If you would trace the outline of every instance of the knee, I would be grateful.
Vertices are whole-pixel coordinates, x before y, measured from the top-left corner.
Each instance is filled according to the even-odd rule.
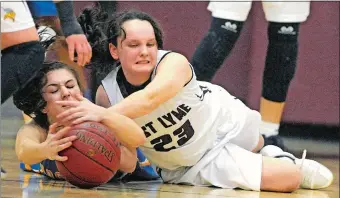
[[[256,146],[252,151],[253,152],[257,152],[261,150],[264,145],[264,139],[262,135],[259,135],[259,139],[258,142]]]

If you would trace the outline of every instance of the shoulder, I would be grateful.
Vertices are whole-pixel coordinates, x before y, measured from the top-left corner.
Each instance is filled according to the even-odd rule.
[[[114,79],[116,79],[117,75],[118,72],[121,67],[119,64],[118,66],[113,69],[106,75],[102,81],[103,82],[109,82],[113,80]]]
[[[27,135],[32,134],[39,134],[41,138],[42,137],[46,137],[48,131],[40,126],[36,123],[34,121],[30,121],[32,122],[27,123],[20,127],[19,132],[18,130],[18,135],[27,134]]]
[[[164,54],[161,58],[158,63],[157,68],[160,67],[164,67],[161,65],[168,65],[172,67],[186,68],[190,68],[190,64],[187,58],[183,55],[179,53],[175,52],[173,52],[169,51],[168,53]]]
[[[100,85],[97,90],[96,95],[95,103],[100,106],[107,108],[111,106],[108,95],[107,94],[103,86],[104,85]]]
[[[174,51],[166,50],[158,50],[158,56],[157,54],[158,63],[161,63],[164,58],[168,58],[170,57],[172,59],[180,59],[184,61],[188,61],[188,59],[182,54]]]
[[[46,132],[47,131],[40,126],[33,120],[29,122],[24,124],[25,125],[21,126],[20,130],[23,129],[30,129],[39,130],[39,131],[41,130]]]

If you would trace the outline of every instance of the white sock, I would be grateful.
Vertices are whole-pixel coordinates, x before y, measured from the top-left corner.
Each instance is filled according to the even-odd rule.
[[[295,164],[295,156],[290,153],[282,151],[282,149],[276,146],[272,145],[268,145],[268,146],[263,147],[260,152],[263,156],[276,157],[278,159],[285,160],[283,161],[288,161]],[[282,156],[283,157],[278,157],[278,156]]]
[[[278,135],[279,133],[278,129],[279,130],[280,125],[279,123],[275,123],[262,121],[260,127],[260,132],[261,134],[266,136],[266,137]]]

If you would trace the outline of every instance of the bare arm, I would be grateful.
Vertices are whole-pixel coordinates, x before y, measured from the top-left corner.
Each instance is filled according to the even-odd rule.
[[[77,65],[83,66],[91,61],[92,53],[92,49],[86,38],[80,25],[78,22],[74,12],[73,1],[68,0],[62,1],[58,0],[54,0],[57,9],[60,22],[61,28],[66,39],[68,46],[69,57],[71,61],[74,61],[74,53],[77,52]]]
[[[131,147],[135,148],[143,144],[146,138],[143,131],[142,130],[134,121],[127,117],[108,110],[107,109],[101,122],[112,129],[117,137],[121,142],[124,146]],[[103,87],[101,86],[100,86],[97,91],[96,96],[96,104],[101,106],[107,108],[111,107],[108,97]]]
[[[143,144],[146,138],[143,131],[134,121],[127,117],[118,113],[107,109],[98,105],[94,104],[79,94],[76,96],[78,100],[76,101],[57,101],[56,104],[70,106],[71,108],[61,113],[57,116],[58,122],[66,126],[77,124],[87,121],[101,122],[102,123],[111,129],[111,130],[119,140],[120,142],[126,146],[135,148]]]
[[[46,130],[40,127],[36,123],[30,122],[32,123],[26,124],[19,129],[17,136],[15,148],[18,159],[28,164],[32,164],[39,163],[46,159],[51,159],[61,161],[65,161],[68,159],[67,156],[59,156],[58,152],[59,152],[71,146],[73,141],[78,137],[74,136],[63,138],[66,134],[69,131],[70,127],[65,127],[57,132],[56,131],[57,124],[51,125],[48,134]]]
[[[147,114],[151,112],[155,109],[161,104],[165,102],[176,95],[185,85],[192,77],[192,71],[188,61],[184,56],[177,53],[170,53],[162,60],[158,67],[156,76],[152,82],[144,89],[136,92],[132,94],[126,98],[121,102],[109,108],[109,110],[119,113],[133,119]]]
[[[107,93],[106,94],[105,90],[102,85],[100,85],[97,90],[96,95],[96,104],[103,107],[108,108],[112,106],[109,100]]]
[[[136,148],[127,147],[123,146],[121,146],[121,152],[120,167],[119,169],[124,172],[128,173],[132,173],[135,170],[137,161],[137,155]]]
[[[127,144],[125,142],[121,147],[121,155],[120,166],[120,170],[124,172],[131,173],[135,170],[137,159],[137,154],[136,149],[135,147],[123,146]],[[96,96],[96,104],[103,107],[107,108],[111,107],[111,104],[107,95],[102,85],[97,89]],[[143,138],[145,138],[144,135]]]
[[[45,155],[42,151],[41,153],[42,149],[41,143],[46,139],[47,135],[46,131],[45,131],[37,125],[30,123],[31,124],[26,124],[22,126],[19,130],[17,134],[15,148],[16,154],[19,160],[23,161],[24,163],[31,164],[32,164],[38,163],[47,158],[46,157]]]

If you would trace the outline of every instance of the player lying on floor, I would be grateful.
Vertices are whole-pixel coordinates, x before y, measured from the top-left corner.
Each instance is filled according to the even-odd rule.
[[[76,136],[62,138],[68,131],[70,127],[60,128],[58,123],[56,123],[56,116],[67,109],[65,106],[56,104],[56,101],[65,100],[71,101],[82,95],[83,90],[76,72],[71,68],[60,62],[43,63],[44,65],[37,74],[25,87],[20,89],[14,96],[13,100],[15,105],[26,114],[32,116],[33,122],[24,125],[20,128],[17,135],[15,148],[18,159],[27,164],[32,164],[41,163],[41,171],[49,177],[57,179],[62,179],[55,165],[55,160],[62,161],[68,160],[66,156],[59,156],[58,152],[72,145],[72,141],[76,139]],[[130,119],[117,113],[112,112],[104,116],[100,122],[110,128],[123,145],[121,148],[121,157],[120,170],[129,173],[133,172],[135,168],[137,158],[136,147],[143,143],[145,139],[144,133],[138,125]],[[131,136],[124,136],[129,133]],[[99,106],[93,104],[96,108]]]
[[[108,108],[97,107],[84,98],[77,101],[57,101],[58,104],[72,107],[57,116],[58,122],[68,125],[75,124],[85,121],[100,121],[103,115],[115,112],[126,116],[134,120],[143,130],[146,137],[144,144],[140,144],[140,148],[149,160],[158,167],[159,173],[165,183],[186,184],[204,186],[215,186],[225,188],[236,188],[284,192],[291,192],[300,187],[312,189],[316,189],[328,187],[334,179],[331,171],[316,161],[296,158],[292,154],[284,152],[279,147],[271,146],[263,148],[262,155],[258,153],[264,143],[259,131],[261,119],[259,112],[250,109],[220,86],[205,82],[197,81],[193,68],[189,63],[186,57],[178,53],[162,50],[162,32],[154,19],[146,13],[135,11],[128,11],[119,14],[110,21],[99,21],[93,24],[107,24],[107,27],[93,26],[91,31],[85,31],[91,43],[98,43],[93,46],[93,51],[101,52],[93,55],[94,59],[101,60],[101,64],[97,63],[97,67],[115,66],[102,82],[97,91],[96,103]],[[129,135],[126,139],[131,139],[131,143],[135,141],[134,137]],[[90,27],[83,23],[91,19],[81,21],[81,26]],[[98,8],[92,8],[98,14]]]

